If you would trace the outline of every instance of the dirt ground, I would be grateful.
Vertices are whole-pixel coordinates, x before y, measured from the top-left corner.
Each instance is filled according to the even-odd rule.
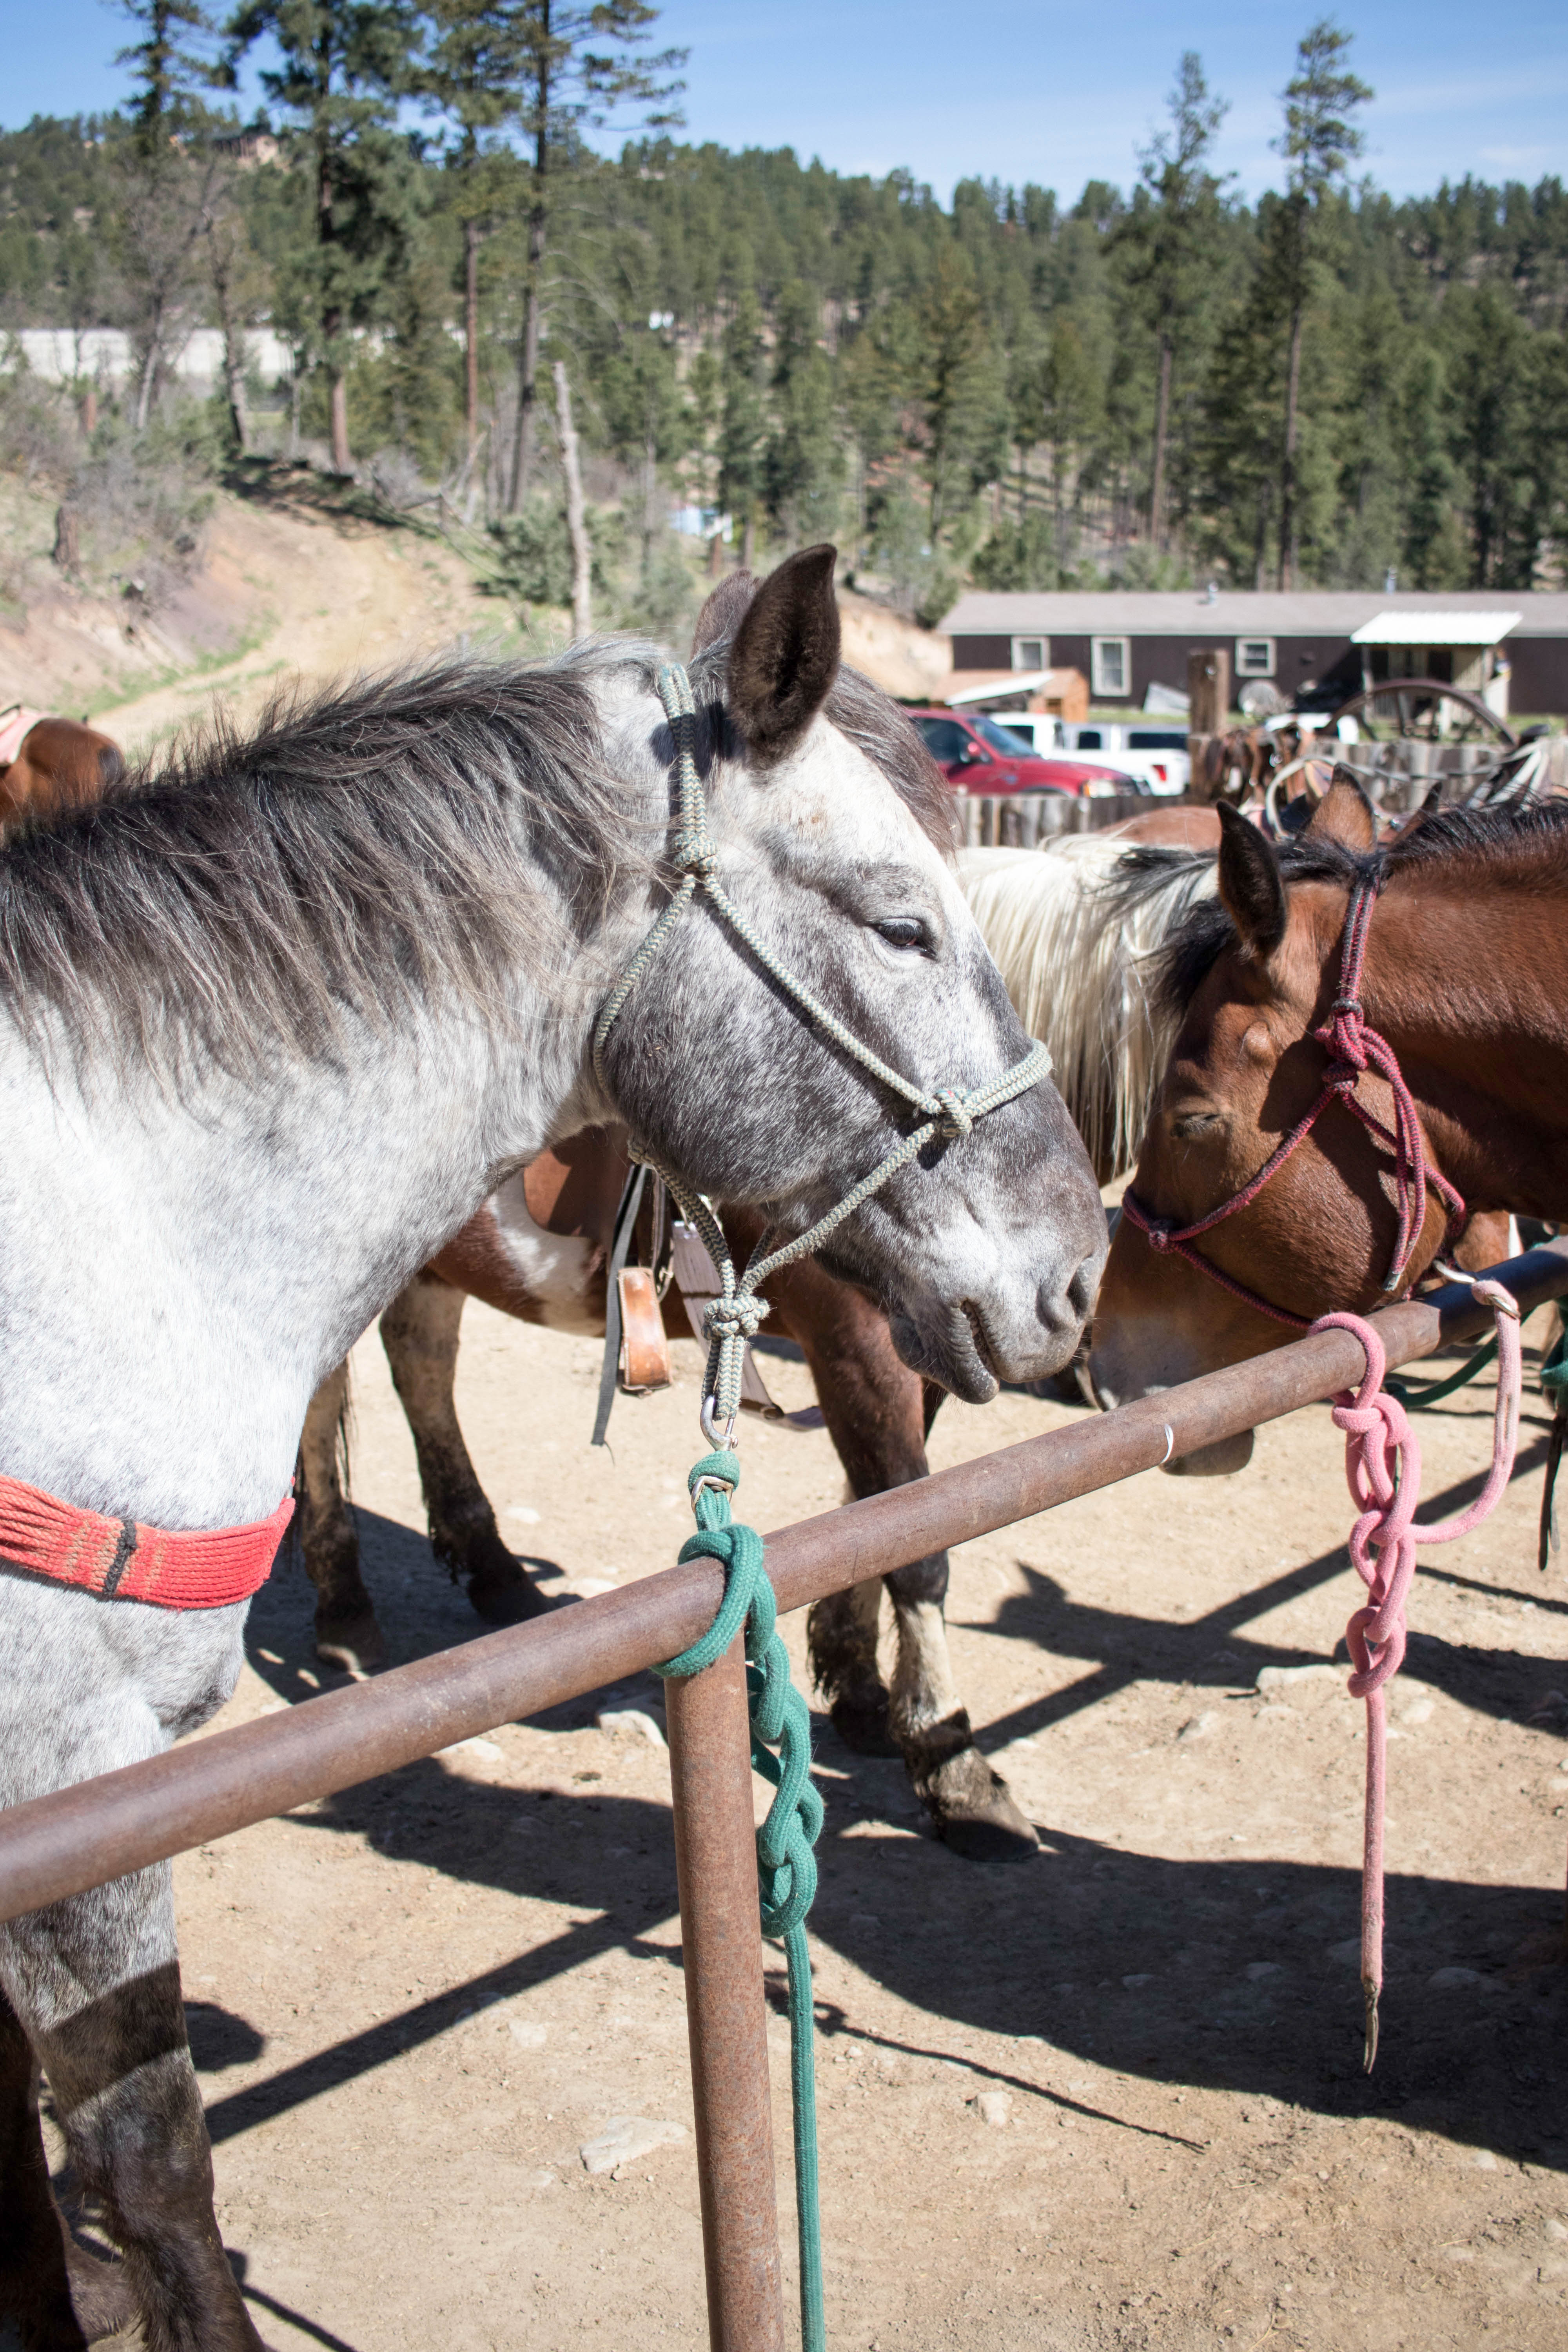
[[[1358,1591],[1347,1567],[1341,1443],[1321,1410],[1262,1433],[1250,1472],[1230,1482],[1145,1476],[972,1545],[955,1557],[950,1618],[958,1675],[989,1751],[1041,1830],[1042,1854],[1024,1867],[977,1868],[931,1840],[896,1763],[854,1759],[818,1717],[818,1768],[828,1811],[815,1916],[827,2315],[835,2352],[925,2347],[1560,2347],[1568,2324],[1567,1972],[1531,1953],[1561,1918],[1568,1790],[1568,1600],[1532,1563],[1543,1416],[1531,1402],[1516,1488],[1491,1524],[1424,1569],[1393,1713],[1388,1969],[1382,2056],[1364,2078],[1355,1950],[1363,1718],[1328,1664]],[[651,1677],[463,1748],[180,1860],[175,1874],[193,2039],[208,2098],[223,2229],[259,2327],[275,2352],[475,2352],[703,2341],[702,2279],[665,1750],[637,1730],[596,1728],[599,1711],[660,1708]],[[563,1600],[660,1570],[688,1528],[683,1475],[695,1451],[696,1349],[670,1393],[617,1406],[610,1456],[587,1450],[596,1346],[511,1325],[469,1304],[458,1386],[465,1429],[507,1535]],[[358,1350],[355,1490],[370,1578],[398,1660],[470,1637],[478,1627],[427,1552],[411,1448],[374,1336]],[[247,1667],[226,1721],[309,1701],[319,1686],[303,1572],[283,1565],[253,1607]],[[742,1503],[764,1529],[832,1505],[842,1482],[826,1436],[748,1425]],[[1063,1423],[1073,1409],[1011,1393],[984,1412],[946,1405],[933,1436],[938,1465]],[[1429,1510],[1468,1494],[1488,1450],[1489,1392],[1426,1424]],[[649,2154],[595,2177],[578,2150],[618,2116],[687,2127]],[[771,2022],[785,2244],[790,2244],[786,2034]],[[805,1370],[773,1358],[767,1370],[785,1403],[806,1401]],[[804,1620],[785,1628],[800,1676]]]

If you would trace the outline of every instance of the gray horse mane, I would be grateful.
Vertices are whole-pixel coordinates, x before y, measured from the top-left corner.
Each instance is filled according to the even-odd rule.
[[[290,688],[273,697],[254,732],[243,736],[223,717],[89,805],[26,829],[0,852],[0,995],[22,1033],[38,1042],[42,1011],[53,1011],[80,1055],[95,1048],[168,1075],[194,1054],[237,1075],[265,1070],[282,1051],[305,1058],[329,1048],[347,1013],[379,1025],[414,1002],[458,994],[494,1013],[500,975],[549,961],[562,928],[589,929],[620,883],[656,863],[664,843],[607,765],[593,687],[623,672],[647,685],[661,656],[653,646],[626,639],[589,641],[548,664],[526,667],[458,658],[405,667],[311,694]],[[842,672],[826,714],[863,748],[931,831],[950,797],[907,720],[868,680]],[[722,695],[722,647],[703,658],[705,700]],[[546,887],[519,866],[514,837],[519,819]]]

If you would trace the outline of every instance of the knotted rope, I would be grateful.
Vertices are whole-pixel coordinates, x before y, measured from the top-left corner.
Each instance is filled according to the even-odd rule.
[[[1233,1296],[1279,1323],[1305,1331],[1310,1319],[1277,1306],[1228,1276],[1190,1244],[1251,1203],[1296,1151],[1329,1105],[1338,1099],[1394,1157],[1399,1223],[1395,1244],[1382,1286],[1386,1294],[1399,1291],[1424,1226],[1428,1188],[1438,1195],[1448,1213],[1447,1239],[1456,1239],[1467,1218],[1462,1196],[1428,1160],[1418,1112],[1392,1046],[1367,1021],[1359,997],[1369,929],[1378,885],[1363,881],[1352,894],[1342,942],[1340,986],[1328,1021],[1308,1034],[1331,1055],[1318,1097],[1247,1183],[1208,1213],[1181,1227],[1152,1216],[1130,1190],[1123,1196],[1122,1210],[1157,1254],[1177,1254]],[[1394,1124],[1390,1129],[1360,1101],[1355,1087],[1369,1068],[1384,1078],[1394,1096]]]
[[[679,664],[659,668],[656,682],[675,744],[679,802],[669,855],[681,877],[675,891],[606,998],[595,1027],[591,1058],[600,1087],[610,1095],[603,1059],[612,1025],[699,893],[703,893],[718,916],[812,1023],[879,1082],[902,1097],[921,1116],[921,1122],[833,1208],[798,1237],[752,1260],[737,1281],[721,1226],[711,1210],[643,1144],[633,1142],[632,1152],[661,1176],[686,1219],[700,1233],[721,1273],[723,1288],[705,1314],[710,1347],[703,1427],[713,1441],[738,1412],[742,1349],[770,1311],[760,1287],[772,1272],[814,1252],[827,1236],[933,1140],[959,1140],[969,1134],[977,1119],[1042,1081],[1051,1067],[1050,1051],[1037,1041],[1019,1063],[968,1091],[947,1086],[928,1091],[901,1076],[864,1043],[806,986],[780,963],[718,879],[716,849],[708,830],[705,797],[695,758],[696,709],[689,676]]]
[[[822,2352],[825,2344],[818,2194],[811,1966],[805,1924],[818,1883],[814,1847],[824,1820],[823,1802],[810,1778],[811,1730],[807,1704],[791,1682],[787,1651],[776,1629],[774,1595],[763,1564],[763,1543],[753,1528],[732,1521],[730,1497],[740,1479],[740,1462],[733,1450],[719,1449],[700,1459],[688,1476],[699,1528],[681,1548],[679,1560],[716,1558],[726,1569],[725,1592],[714,1622],[698,1642],[653,1671],[669,1679],[694,1676],[719,1661],[744,1625],[752,1766],[774,1786],[775,1795],[756,1838],[763,1932],[784,1941],[787,1967],[802,2336],[805,2352]]]
[[[1519,1307],[1500,1283],[1474,1283],[1470,1296],[1493,1309],[1499,1360],[1492,1463],[1481,1492],[1468,1509],[1434,1527],[1415,1524],[1421,1480],[1421,1446],[1401,1402],[1384,1390],[1385,1353],[1376,1328],[1358,1316],[1339,1311],[1315,1320],[1312,1334],[1338,1328],[1351,1333],[1363,1349],[1367,1372],[1359,1389],[1338,1393],[1331,1416],[1347,1439],[1346,1478],[1359,1514],[1348,1541],[1352,1561],[1368,1591],[1369,1602],[1352,1615],[1345,1632],[1353,1667],[1347,1685],[1352,1696],[1365,1699],[1367,1713],[1366,1791],[1362,1906],[1362,1975],[1365,2004],[1365,2067],[1370,2072],[1376,2055],[1383,1968],[1386,1722],[1384,1690],[1399,1669],[1406,1649],[1405,1606],[1415,1570],[1417,1543],[1445,1543],[1470,1532],[1489,1516],[1508,1486],[1517,1444],[1521,1363]]]

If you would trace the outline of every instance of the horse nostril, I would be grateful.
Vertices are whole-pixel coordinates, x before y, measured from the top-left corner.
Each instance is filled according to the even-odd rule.
[[[1094,1307],[1102,1253],[1093,1252],[1082,1259],[1068,1286],[1068,1297],[1074,1312],[1082,1320],[1087,1321]]]

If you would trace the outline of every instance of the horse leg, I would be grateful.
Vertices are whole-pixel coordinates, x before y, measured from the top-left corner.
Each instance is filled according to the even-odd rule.
[[[26,2346],[52,2352],[97,2342],[132,2315],[141,2318],[145,2352],[265,2352],[229,2269],[214,2213],[210,2146],[184,2029],[168,1867],[162,1865],[34,1914],[0,1931],[0,1966],[14,2009],[47,2074],[74,2168],[84,2193],[98,2201],[124,2263],[93,2281],[87,2258],[55,2230],[55,2250],[35,2258],[35,2275],[47,2298]],[[42,2238],[43,2208],[36,2168],[43,2158],[35,2117],[18,2135],[27,2226]],[[121,2292],[130,2312],[112,2309]]]
[[[882,1681],[877,1660],[878,1631],[882,1586],[875,1577],[812,1604],[807,1620],[808,1649],[814,1683],[828,1701],[831,1719],[843,1743],[857,1754],[891,1758],[901,1753],[889,1725],[889,1694]]]
[[[953,1850],[975,1859],[1023,1859],[1038,1848],[1035,1832],[974,1743],[970,1720],[954,1687],[942,1614],[948,1575],[947,1554],[940,1550],[885,1579],[898,1629],[898,1653],[891,1699],[884,1695],[875,1658],[876,1610],[866,1600],[873,1583],[815,1606],[808,1616],[808,1640],[815,1678],[833,1701],[833,1719],[846,1738],[839,1702],[851,1730],[866,1723],[873,1698],[888,1709],[872,1726],[885,1722],[921,1801]],[[808,1261],[782,1271],[768,1286],[778,1320],[803,1347],[828,1429],[858,1498],[927,1475],[924,1439],[941,1398],[898,1360],[885,1316]]]
[[[301,1436],[297,1481],[297,1525],[305,1567],[316,1591],[315,1651],[324,1662],[363,1676],[386,1664],[387,1648],[361,1572],[358,1532],[344,1496],[340,1471],[340,1447],[348,1402],[348,1368],[346,1362],[324,1379],[310,1402]]]
[[[31,2046],[10,2002],[0,1992],[0,2321],[13,2320],[26,2352],[72,2352],[131,2326],[137,2316],[123,2270],[92,2256],[76,2244],[52,2193],[37,2106],[38,2069]]]
[[[464,1292],[438,1276],[422,1273],[412,1281],[382,1316],[379,1330],[415,1443],[433,1549],[456,1581],[466,1580],[468,1597],[479,1614],[492,1624],[512,1623],[543,1612],[548,1606],[500,1537],[492,1508],[480,1486],[458,1422],[453,1393]]]

